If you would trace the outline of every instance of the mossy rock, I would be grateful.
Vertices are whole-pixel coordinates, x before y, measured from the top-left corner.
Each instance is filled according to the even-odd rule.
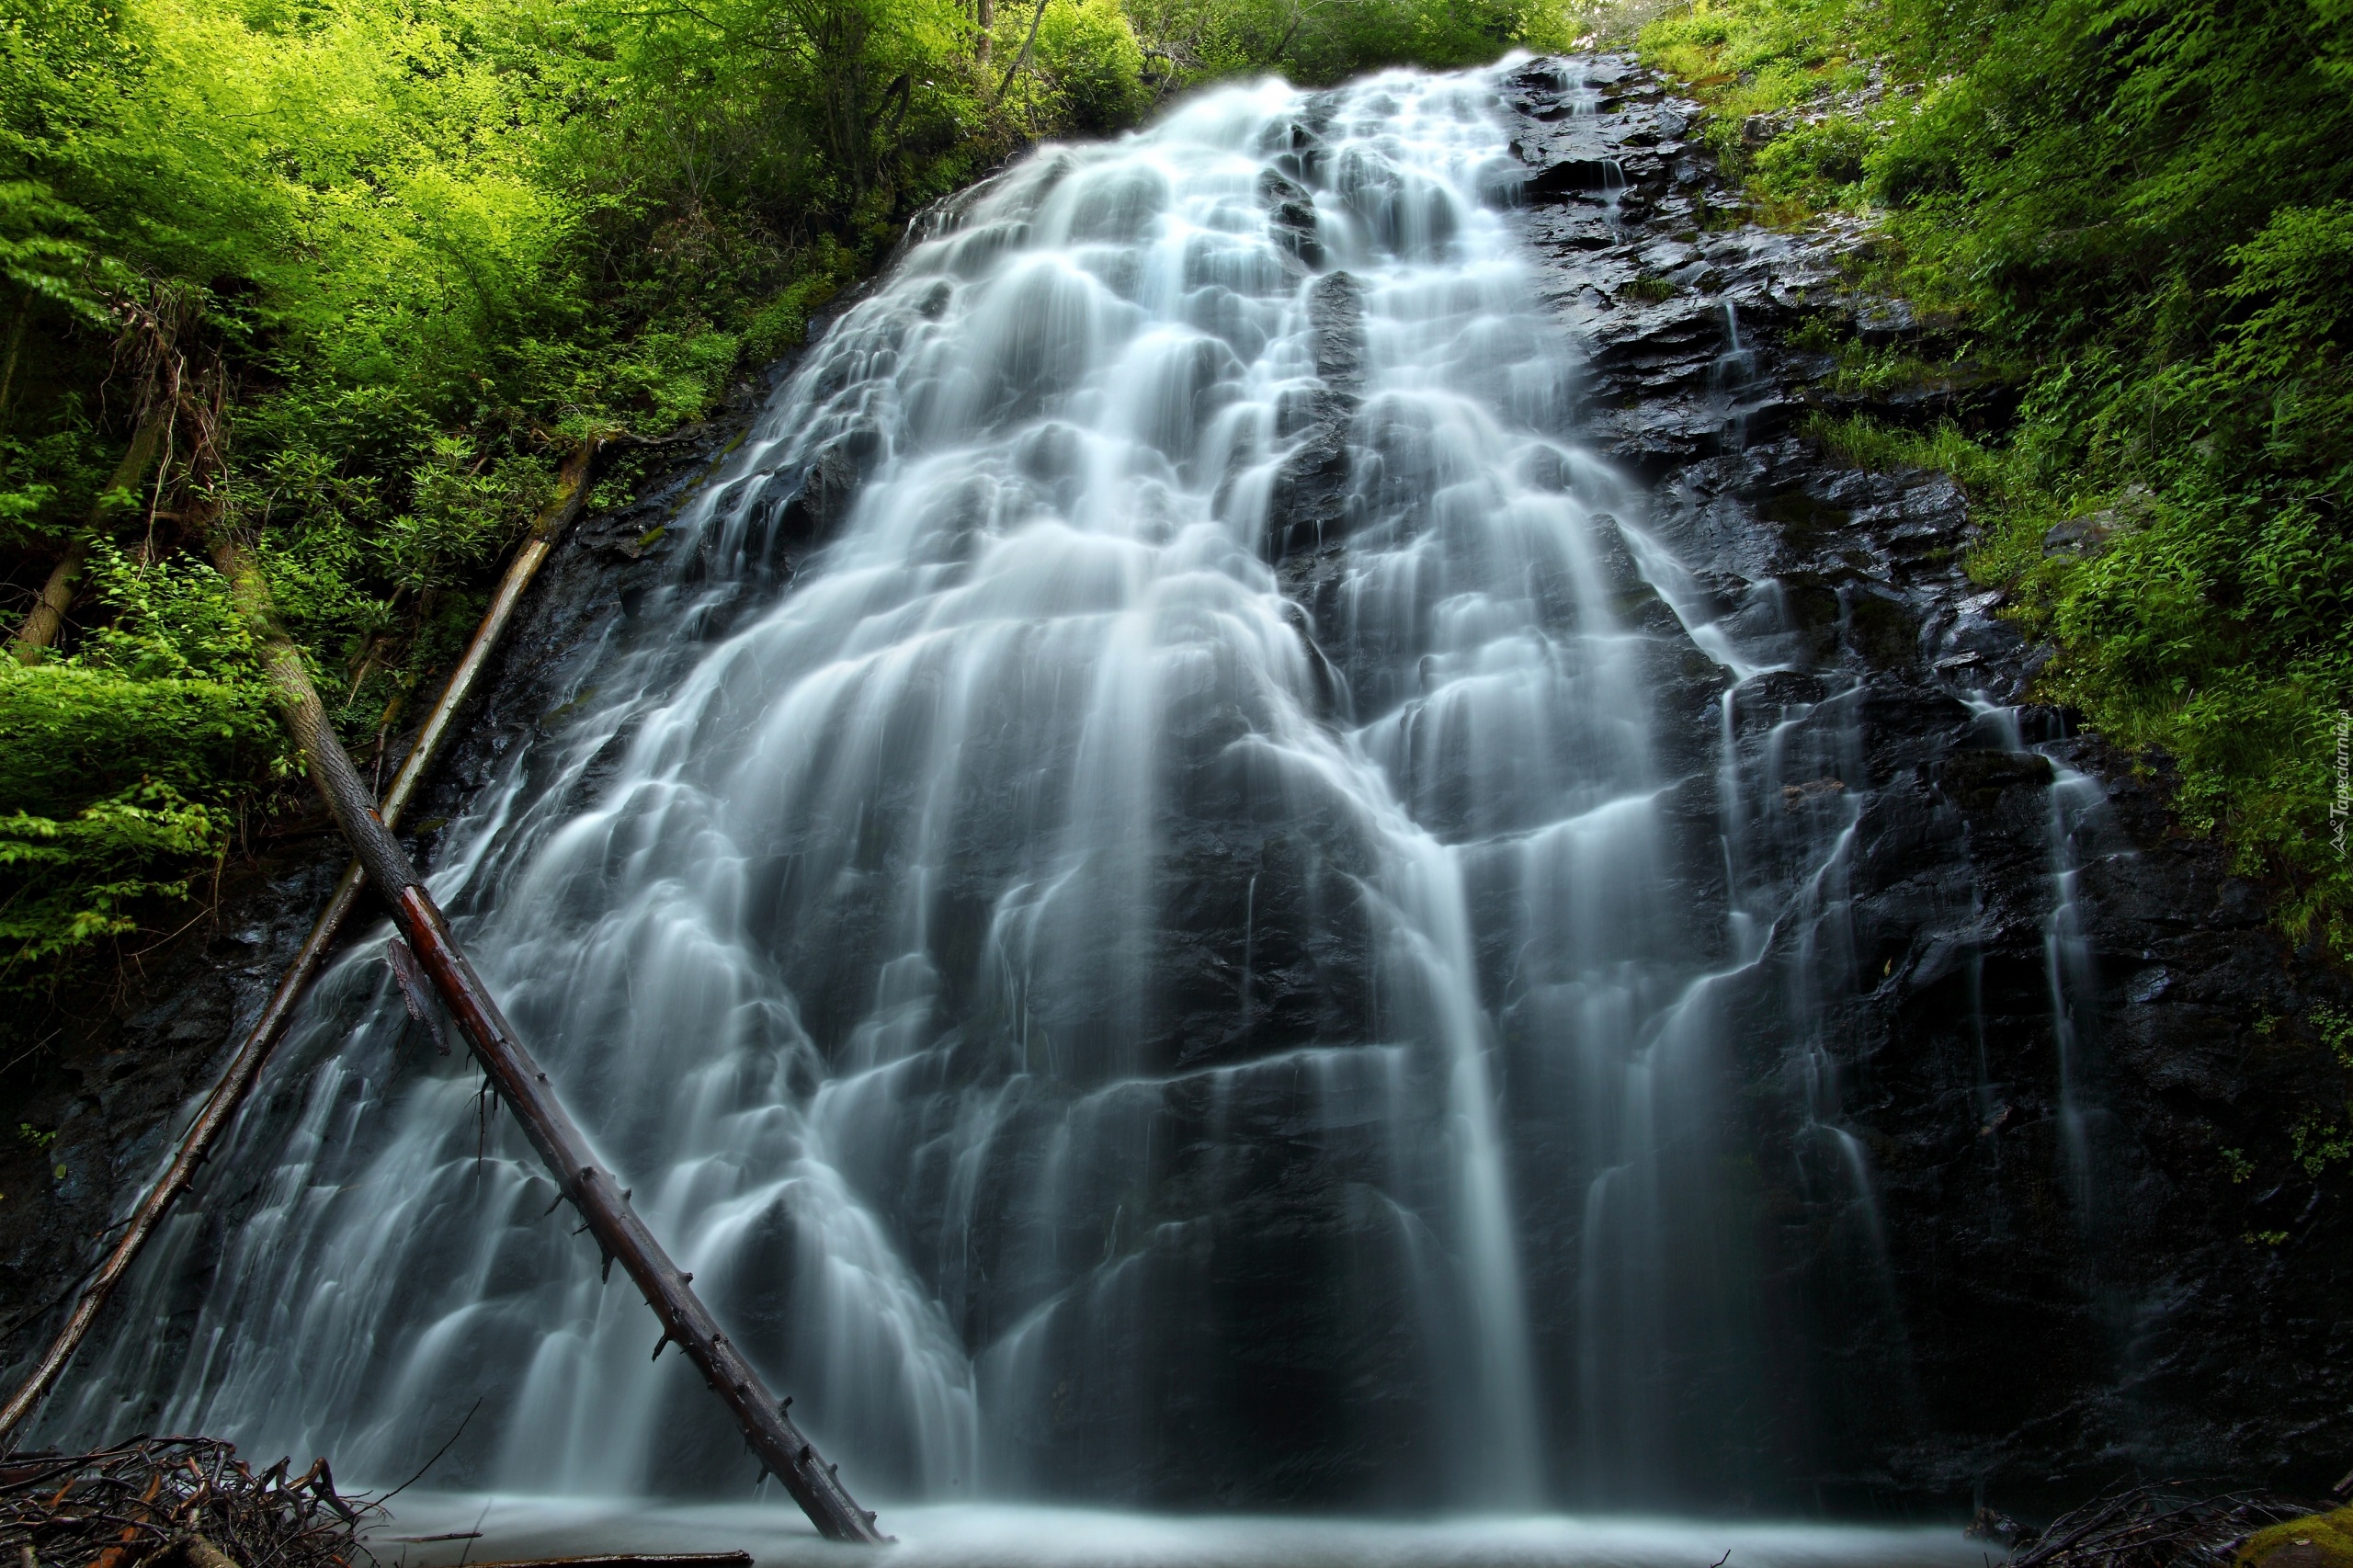
[[[2280,1524],[2254,1534],[2240,1549],[2235,1561],[2248,1568],[2353,1568],[2353,1506],[2324,1515],[2310,1516]]]

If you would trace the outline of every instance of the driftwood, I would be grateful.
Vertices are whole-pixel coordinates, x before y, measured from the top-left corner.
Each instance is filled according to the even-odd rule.
[[[2237,1546],[2256,1531],[2315,1511],[2311,1503],[2252,1491],[2209,1496],[2188,1483],[2166,1482],[2113,1487],[2056,1520],[2038,1536],[2019,1542],[2004,1568],[2223,1568],[2234,1562]]]
[[[297,1475],[284,1459],[256,1476],[226,1442],[206,1437],[143,1437],[97,1452],[66,1456],[24,1456],[0,1466],[0,1561],[57,1568],[346,1568],[357,1558],[357,1531],[374,1506],[339,1495],[324,1459]]]
[[[225,534],[216,543],[215,559],[262,647],[264,671],[316,785],[413,954],[462,1031],[476,1060],[603,1252],[608,1272],[618,1258],[659,1319],[663,1344],[676,1343],[734,1415],[764,1473],[775,1473],[824,1537],[844,1541],[880,1543],[873,1515],[860,1509],[786,1413],[790,1401],[778,1402],[714,1320],[630,1203],[628,1192],[592,1159],[587,1142],[460,947],[407,856],[376,812],[374,801],[331,727],[299,653],[270,611],[266,582],[242,547]]]
[[[353,909],[358,904],[365,878],[361,867],[354,862],[184,1135],[169,1165],[140,1203],[113,1248],[93,1275],[50,1348],[0,1411],[0,1439],[6,1439],[38,1405],[89,1333],[100,1311],[177,1198],[187,1189],[228,1127]],[[557,498],[540,515],[529,536],[510,563],[494,597],[384,798],[381,815],[394,826],[427,772],[531,582],[555,542],[585,507],[599,444],[584,441],[563,463]]]

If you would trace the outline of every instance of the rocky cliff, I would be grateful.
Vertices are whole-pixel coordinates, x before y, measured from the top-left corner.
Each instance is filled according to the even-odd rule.
[[[2307,1022],[2313,1007],[2346,1008],[2347,983],[2267,926],[2267,889],[2231,871],[2221,846],[2180,835],[2168,813],[2163,758],[2120,756],[2033,699],[2031,678],[2051,651],[2027,645],[1962,569],[1973,536],[1966,498],[1942,475],[1847,469],[1803,435],[1808,413],[1856,407],[1894,423],[2000,419],[1999,391],[1932,382],[1859,400],[1828,390],[1829,357],[1790,346],[1857,337],[1941,347],[1902,303],[1847,285],[1868,231],[1840,222],[1792,234],[1726,221],[1733,200],[1688,135],[1698,111],[1623,59],[1533,63],[1506,84],[1529,177],[1526,222],[1563,311],[1591,341],[1591,427],[1609,453],[1653,480],[1656,525],[1725,608],[1785,626],[1795,666],[1763,700],[1819,694],[1822,676],[1859,676],[1857,772],[1830,785],[1870,791],[1850,859],[1854,988],[1821,1022],[1848,1119],[1876,1174],[1885,1299],[1862,1301],[1834,1218],[1802,1189],[1803,1120],[1788,1094],[1751,1101],[1764,1158],[1757,1201],[1780,1321],[1811,1325],[1775,1397],[1822,1501],[1984,1494],[2022,1508],[2078,1494],[2115,1472],[2203,1474],[2317,1492],[2353,1463],[2352,1344],[2339,1307],[2353,1281],[2343,1165],[2290,1159],[2292,1131],[2345,1121],[2343,1066]],[[2054,917],[2068,921],[2082,993],[2054,1009]],[[2097,780],[2089,810],[2053,802],[2070,769]],[[1788,1061],[1755,1060],[1753,1082],[1784,1078]],[[2018,706],[2015,725],[1987,724],[1986,701]],[[1688,699],[1694,731],[1707,722],[1704,687]]]

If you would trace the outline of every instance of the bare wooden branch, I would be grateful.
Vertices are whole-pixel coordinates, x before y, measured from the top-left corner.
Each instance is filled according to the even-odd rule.
[[[2244,1492],[2212,1495],[2193,1483],[2171,1481],[2114,1487],[2059,1518],[2037,1537],[2018,1541],[2008,1561],[2009,1568],[2229,1568],[2239,1544],[2256,1530],[2317,1511],[2310,1503],[2274,1494]]]
[[[138,1206],[115,1246],[94,1274],[49,1350],[0,1411],[0,1440],[7,1439],[40,1403],[85,1338],[104,1305],[179,1195],[189,1186],[234,1116],[361,894],[364,874],[357,861],[349,867],[275,990],[182,1137],[171,1162]],[[560,470],[558,495],[541,513],[509,566],[483,618],[384,798],[381,813],[387,825],[397,825],[512,620],[520,600],[556,541],[585,507],[598,451],[596,442],[576,447]]]
[[[182,1550],[190,1568],[242,1568],[230,1555],[199,1534],[190,1534],[184,1542]]]
[[[407,856],[378,814],[362,780],[335,733],[299,653],[271,614],[265,579],[236,542],[225,534],[216,543],[215,559],[262,647],[264,671],[318,788],[407,944],[466,1038],[474,1057],[605,1255],[607,1270],[618,1259],[653,1309],[667,1340],[677,1344],[734,1417],[765,1472],[776,1474],[824,1536],[844,1542],[878,1543],[884,1539],[791,1420],[740,1351],[730,1342],[633,1208],[623,1187],[594,1160],[585,1139],[464,954]]]
[[[323,1460],[291,1479],[285,1460],[256,1476],[222,1440],[192,1437],[143,1437],[87,1454],[40,1456],[0,1467],[0,1547],[19,1568],[40,1568],[40,1562],[164,1568],[346,1568],[358,1558],[358,1529],[369,1514],[381,1511],[364,1499],[349,1503],[335,1493]]]

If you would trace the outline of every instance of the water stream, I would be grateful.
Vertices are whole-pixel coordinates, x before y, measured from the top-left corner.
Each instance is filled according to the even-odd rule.
[[[1489,78],[1392,74],[1323,96],[1270,84],[1204,93],[1141,134],[1042,151],[927,219],[897,267],[815,345],[737,457],[671,528],[665,575],[581,669],[576,698],[449,833],[432,878],[481,968],[654,1226],[864,1498],[1620,1506],[1736,1491],[1776,1438],[1757,1390],[1771,1358],[1725,1126],[1736,1033],[1789,1078],[1802,1109],[1807,1195],[1841,1211],[1864,1317],[1884,1266],[1870,1172],[1819,1022],[1859,983],[1842,883],[1862,792],[1851,697],[1772,699],[1778,643],[1735,637],[1643,523],[1642,492],[1580,447],[1569,418],[1580,347],[1534,303],[1528,262],[1491,193],[1513,173]],[[263,1454],[329,1452],[347,1478],[405,1475],[480,1405],[435,1483],[541,1494],[742,1493],[751,1468],[637,1301],[548,1210],[553,1189],[469,1067],[408,1029],[376,942],[358,943],[319,987],[202,1211],[183,1212],[143,1268],[129,1332],[82,1365],[43,1432],[218,1431]],[[1733,426],[1750,364],[1729,311],[1719,392]],[[1698,772],[1661,761],[1665,725],[1713,735]],[[848,474],[855,495],[813,551],[799,530]],[[1715,683],[1704,709],[1662,710],[1669,678]],[[2068,930],[2053,926],[2054,995],[2067,987]]]

